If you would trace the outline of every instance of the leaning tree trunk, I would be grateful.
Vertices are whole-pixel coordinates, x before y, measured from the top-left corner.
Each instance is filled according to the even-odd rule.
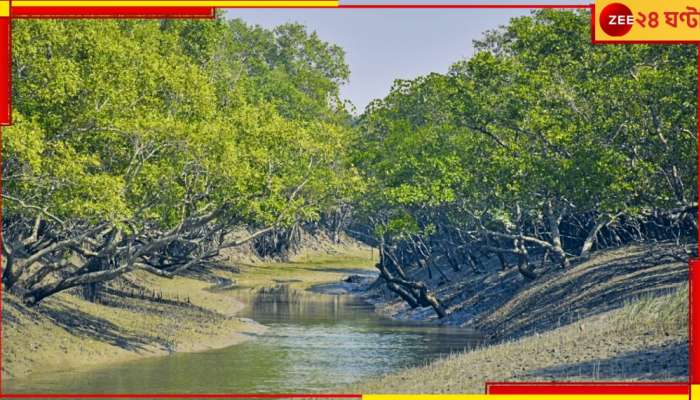
[[[580,256],[585,257],[589,255],[593,247],[597,240],[597,236],[601,229],[614,219],[610,217],[603,217],[599,216],[593,228],[589,232],[583,244],[581,249]]]
[[[546,208],[547,220],[551,237],[552,251],[555,255],[563,268],[570,268],[570,263],[563,248],[559,227],[563,215],[562,210],[556,209],[552,201],[549,201]]]
[[[477,273],[481,273],[481,271],[479,267],[479,261],[476,257],[471,250],[463,250],[463,253],[464,257],[467,261],[471,267],[473,271]]]
[[[411,308],[417,308],[419,304],[418,300],[407,290],[397,284],[395,279],[388,268],[389,261],[386,255],[383,245],[380,245],[379,252],[379,261],[376,265],[382,277],[386,282],[387,287],[393,292],[399,295],[402,299],[408,303]]]
[[[380,260],[377,266],[389,289],[396,293],[403,299],[413,308],[420,306],[424,307],[431,306],[440,319],[447,316],[447,312],[443,305],[437,298],[428,288],[424,282],[418,281],[412,281],[405,279],[394,277],[389,269],[400,270],[403,272],[400,265],[397,265],[397,259],[387,251],[384,244],[380,244]]]
[[[516,247],[518,260],[518,270],[523,277],[528,280],[535,280],[538,276],[529,266],[527,249],[522,239],[517,239],[515,243],[516,243]]]
[[[418,282],[419,300],[423,306],[431,306],[438,316],[439,318],[443,318],[447,316],[447,311],[441,303],[434,294],[429,291],[423,282]]]
[[[24,294],[23,299],[28,306],[32,306],[38,303],[45,298],[65,290],[88,284],[108,281],[124,274],[132,270],[132,265],[128,264],[114,269],[70,276],[64,279],[56,280],[39,286],[31,290]]]
[[[18,277],[16,273],[14,262],[11,258],[6,256],[5,259],[5,263],[3,272],[2,277],[2,282],[5,290],[9,290],[13,288],[13,287],[17,281]]]

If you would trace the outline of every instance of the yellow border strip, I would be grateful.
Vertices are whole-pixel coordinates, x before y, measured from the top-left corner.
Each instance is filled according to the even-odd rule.
[[[224,8],[247,7],[337,7],[339,2],[338,0],[322,0],[318,1],[300,0],[137,0],[131,1],[115,0],[14,0],[11,5],[19,7],[220,7]]]
[[[1,1],[0,2],[0,17],[8,17],[10,14],[10,2],[7,0],[3,0]]]

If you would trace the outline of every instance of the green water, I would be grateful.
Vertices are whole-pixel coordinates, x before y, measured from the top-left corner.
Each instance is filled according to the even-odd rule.
[[[359,299],[344,295],[330,295],[281,290],[270,293],[242,289],[235,292],[248,306],[240,315],[257,321],[269,327],[267,332],[241,344],[218,350],[151,358],[82,370],[36,374],[27,378],[5,381],[3,390],[8,393],[276,393],[321,392],[405,367],[423,364],[442,355],[472,347],[479,341],[477,335],[463,329],[399,323],[378,316],[372,312],[372,307]]]

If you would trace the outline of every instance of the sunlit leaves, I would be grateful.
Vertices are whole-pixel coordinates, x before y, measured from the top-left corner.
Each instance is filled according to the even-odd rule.
[[[246,225],[290,224],[319,218],[320,213],[354,191],[350,186],[362,184],[345,158],[351,134],[346,113],[337,100],[338,86],[349,77],[342,50],[326,43],[299,25],[285,25],[273,31],[218,19],[213,21],[17,21],[13,34],[15,49],[13,60],[15,125],[3,131],[5,193],[46,208],[62,219],[166,228],[176,226],[184,218],[221,207],[228,222]]]
[[[446,76],[434,74],[408,81],[397,81],[388,96],[371,104],[361,119],[356,158],[374,193],[365,200],[367,214],[380,212],[387,220],[412,218],[421,226],[440,215],[447,215],[455,226],[469,227],[477,221],[496,229],[511,230],[518,215],[533,226],[543,222],[544,208],[553,201],[562,213],[620,213],[633,216],[650,209],[673,207],[698,197],[695,168],[696,140],[696,50],[691,46],[593,46],[590,42],[590,15],[586,12],[544,10],[512,20],[506,27],[488,33],[476,44],[477,52],[471,59],[453,64]],[[390,224],[396,229],[416,230],[408,224]]]

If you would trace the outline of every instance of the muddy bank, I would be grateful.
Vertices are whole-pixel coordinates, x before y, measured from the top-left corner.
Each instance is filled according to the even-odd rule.
[[[485,263],[482,271],[464,270],[457,272],[444,268],[443,272],[449,279],[434,273],[432,279],[426,269],[409,271],[412,275],[428,284],[450,313],[446,318],[438,319],[430,307],[412,309],[381,283],[366,284],[360,294],[375,304],[379,312],[397,319],[406,320],[429,321],[439,324],[467,327],[481,331],[497,340],[509,340],[547,331],[589,317],[617,309],[636,299],[647,296],[655,297],[672,293],[688,281],[688,254],[695,246],[678,246],[674,243],[655,243],[629,246],[595,253],[588,259],[575,261],[571,268],[564,270],[553,264],[536,270],[540,277],[533,281],[524,280],[515,267],[504,271],[495,263]]]
[[[366,297],[367,289],[378,278],[378,273],[374,273],[370,271],[362,270],[355,271],[348,271],[346,272],[355,272],[345,277],[342,281],[319,284],[313,285],[307,289],[312,292],[333,295],[356,295],[362,297]]]
[[[687,322],[687,250],[670,243],[655,243],[598,252],[589,259],[580,261],[569,270],[547,269],[538,271],[541,275],[536,281],[524,281],[516,270],[501,271],[495,267],[481,272],[465,271],[463,275],[451,274],[451,283],[431,281],[426,275],[420,277],[433,284],[436,292],[449,308],[450,316],[438,321],[430,308],[412,309],[376,282],[354,290],[375,304],[378,311],[395,319],[421,321],[472,328],[485,334],[492,344],[479,349],[456,354],[423,367],[412,368],[360,383],[343,389],[352,392],[483,393],[485,381],[635,381],[640,380],[685,381],[688,373]]]
[[[225,256],[218,267],[206,270],[192,270],[185,276],[168,279],[138,271],[128,274],[125,282],[118,282],[103,294],[98,302],[85,301],[75,292],[60,293],[31,308],[27,307],[14,295],[3,292],[3,354],[2,373],[3,379],[26,376],[33,373],[73,369],[146,357],[160,356],[180,352],[194,352],[227,347],[253,338],[264,331],[265,327],[248,318],[240,318],[236,315],[245,305],[234,297],[230,289],[240,287],[270,287],[284,281],[295,287],[304,288],[315,283],[337,281],[347,275],[347,271],[355,271],[370,267],[370,249],[355,243],[347,242],[335,245],[330,253],[328,243],[311,248],[303,249],[288,262],[258,262],[249,264],[239,261],[232,253]]]
[[[546,332],[462,353],[458,353],[422,367],[411,368],[358,383],[340,390],[355,393],[483,393],[486,381],[547,381],[686,381],[688,376],[687,317],[687,288],[682,288],[672,295],[640,300],[618,309]]]
[[[230,346],[245,341],[264,331],[265,327],[253,321],[234,316],[244,305],[222,293],[207,292],[208,283],[186,278],[176,278],[171,281],[155,282],[161,280],[143,276],[149,288],[156,284],[163,288],[164,296],[188,293],[189,303],[162,303],[157,301],[112,294],[104,294],[99,304],[86,301],[70,293],[59,294],[32,308],[27,307],[12,294],[3,294],[3,379],[26,376],[32,373],[71,369],[139,358],[166,355],[177,352],[194,352]]]

